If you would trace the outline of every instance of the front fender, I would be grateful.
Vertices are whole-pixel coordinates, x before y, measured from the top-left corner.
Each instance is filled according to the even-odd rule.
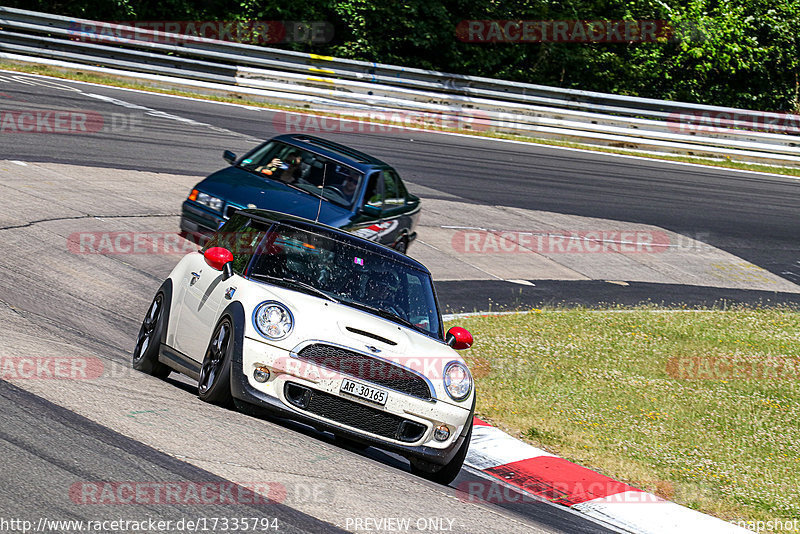
[[[167,340],[167,334],[169,330],[171,313],[170,313],[174,306],[173,300],[173,281],[168,277],[162,284],[156,294],[160,293],[164,293],[164,307],[162,311],[163,322],[166,326],[161,333],[161,344],[166,344]]]
[[[230,384],[232,396],[236,399],[242,400],[246,399],[245,387],[247,383],[247,378],[242,371],[243,367],[244,340],[245,336],[245,328],[247,317],[245,313],[243,305],[238,301],[233,301],[223,310],[219,317],[220,320],[225,317],[229,318],[233,326],[233,352],[231,361]]]

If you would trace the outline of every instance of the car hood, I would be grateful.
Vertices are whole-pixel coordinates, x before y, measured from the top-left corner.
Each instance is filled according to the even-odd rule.
[[[320,203],[319,198],[298,190],[278,181],[261,178],[247,171],[234,167],[230,167],[214,173],[196,185],[197,189],[244,208],[253,207],[285,213],[315,221],[319,210],[319,222],[332,226],[340,226],[350,219],[351,212],[345,208],[324,200]]]
[[[449,346],[428,336],[389,320],[351,306],[333,302],[299,291],[253,280],[242,280],[240,299],[246,309],[253,309],[265,299],[277,300],[287,306],[294,315],[296,322],[292,334],[284,340],[270,343],[290,351],[305,340],[314,340],[349,346],[363,351],[371,346],[378,348],[381,356],[391,359],[414,358],[415,365],[409,365],[416,370],[421,360],[440,358],[448,361],[461,358]],[[264,341],[249,323],[245,330],[247,336]]]

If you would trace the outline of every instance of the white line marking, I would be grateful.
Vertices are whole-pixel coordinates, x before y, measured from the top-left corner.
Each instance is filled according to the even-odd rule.
[[[443,251],[435,246],[418,239],[414,242],[420,244],[421,244],[433,249],[445,255],[450,259],[460,262],[468,266],[486,274],[498,280],[503,280],[502,278],[477,266],[471,264],[458,257],[448,255]]]
[[[490,317],[510,315],[521,315],[539,313],[563,313],[574,310],[550,309],[532,309],[534,310],[510,311],[501,312],[495,311],[482,311],[447,314],[442,315],[443,321],[450,321],[461,318],[480,316],[486,316]],[[726,310],[700,309],[657,309],[653,310],[649,309],[626,309],[622,310],[614,309],[586,309],[584,311],[599,313],[636,313],[640,312],[651,313],[706,313],[721,312]]]
[[[104,95],[82,92],[81,94],[88,97],[130,109],[135,109],[144,111],[146,115],[180,122],[195,126],[206,127],[213,131],[227,135],[232,135],[238,137],[243,137],[254,144],[262,141],[254,139],[250,136],[206,123],[201,122],[144,106],[128,102]]]
[[[574,505],[572,509],[599,520],[611,523],[624,530],[641,534],[683,534],[689,532],[701,532],[705,534],[741,533],[752,532],[736,525],[668,501],[642,502],[642,494],[623,495],[597,499]]]
[[[555,457],[554,455],[516,439],[495,427],[479,426],[474,426],[472,437],[465,462],[469,466],[482,470],[519,461],[542,456]]]
[[[536,502],[559,510],[559,514],[569,514],[581,518],[582,521],[588,521],[600,525],[613,532],[624,534],[632,534],[627,530],[621,530],[616,526],[600,520],[594,517],[587,516],[571,508],[555,503],[522,488],[508,483],[503,480],[491,476],[480,470],[468,466],[464,466],[463,470],[482,480],[486,487],[490,488],[495,484],[521,495],[521,502]],[[460,484],[457,491],[457,497],[467,500],[471,497],[467,495],[458,495],[465,490]],[[469,485],[465,492],[469,493]]]

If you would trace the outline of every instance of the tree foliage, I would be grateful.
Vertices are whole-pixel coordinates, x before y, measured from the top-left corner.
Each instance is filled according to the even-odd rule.
[[[68,3],[42,0],[13,0],[6,5],[98,20],[264,20],[327,21],[335,26],[335,39],[325,44],[295,43],[285,47],[348,58],[578,89],[765,110],[797,111],[800,20],[800,0],[306,0],[239,0],[238,4],[215,0],[192,2],[185,0],[73,0]],[[663,20],[676,30],[672,36],[655,42],[633,43],[469,43],[458,40],[455,29],[464,20]]]

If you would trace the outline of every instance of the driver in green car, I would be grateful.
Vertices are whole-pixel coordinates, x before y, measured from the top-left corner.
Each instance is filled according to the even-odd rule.
[[[287,157],[284,165],[279,169],[278,179],[286,183],[296,183],[303,173],[302,164],[302,158],[299,152],[291,152]],[[283,169],[284,166],[288,166],[287,168]]]
[[[354,172],[349,173],[342,186],[342,191],[348,201],[352,201],[353,197],[357,191],[358,179],[358,174]]]
[[[288,154],[284,160],[277,157],[273,158],[267,166],[260,169],[264,174],[271,175],[282,182],[292,184],[297,182],[303,175],[303,162],[301,154],[297,151],[293,151]]]

